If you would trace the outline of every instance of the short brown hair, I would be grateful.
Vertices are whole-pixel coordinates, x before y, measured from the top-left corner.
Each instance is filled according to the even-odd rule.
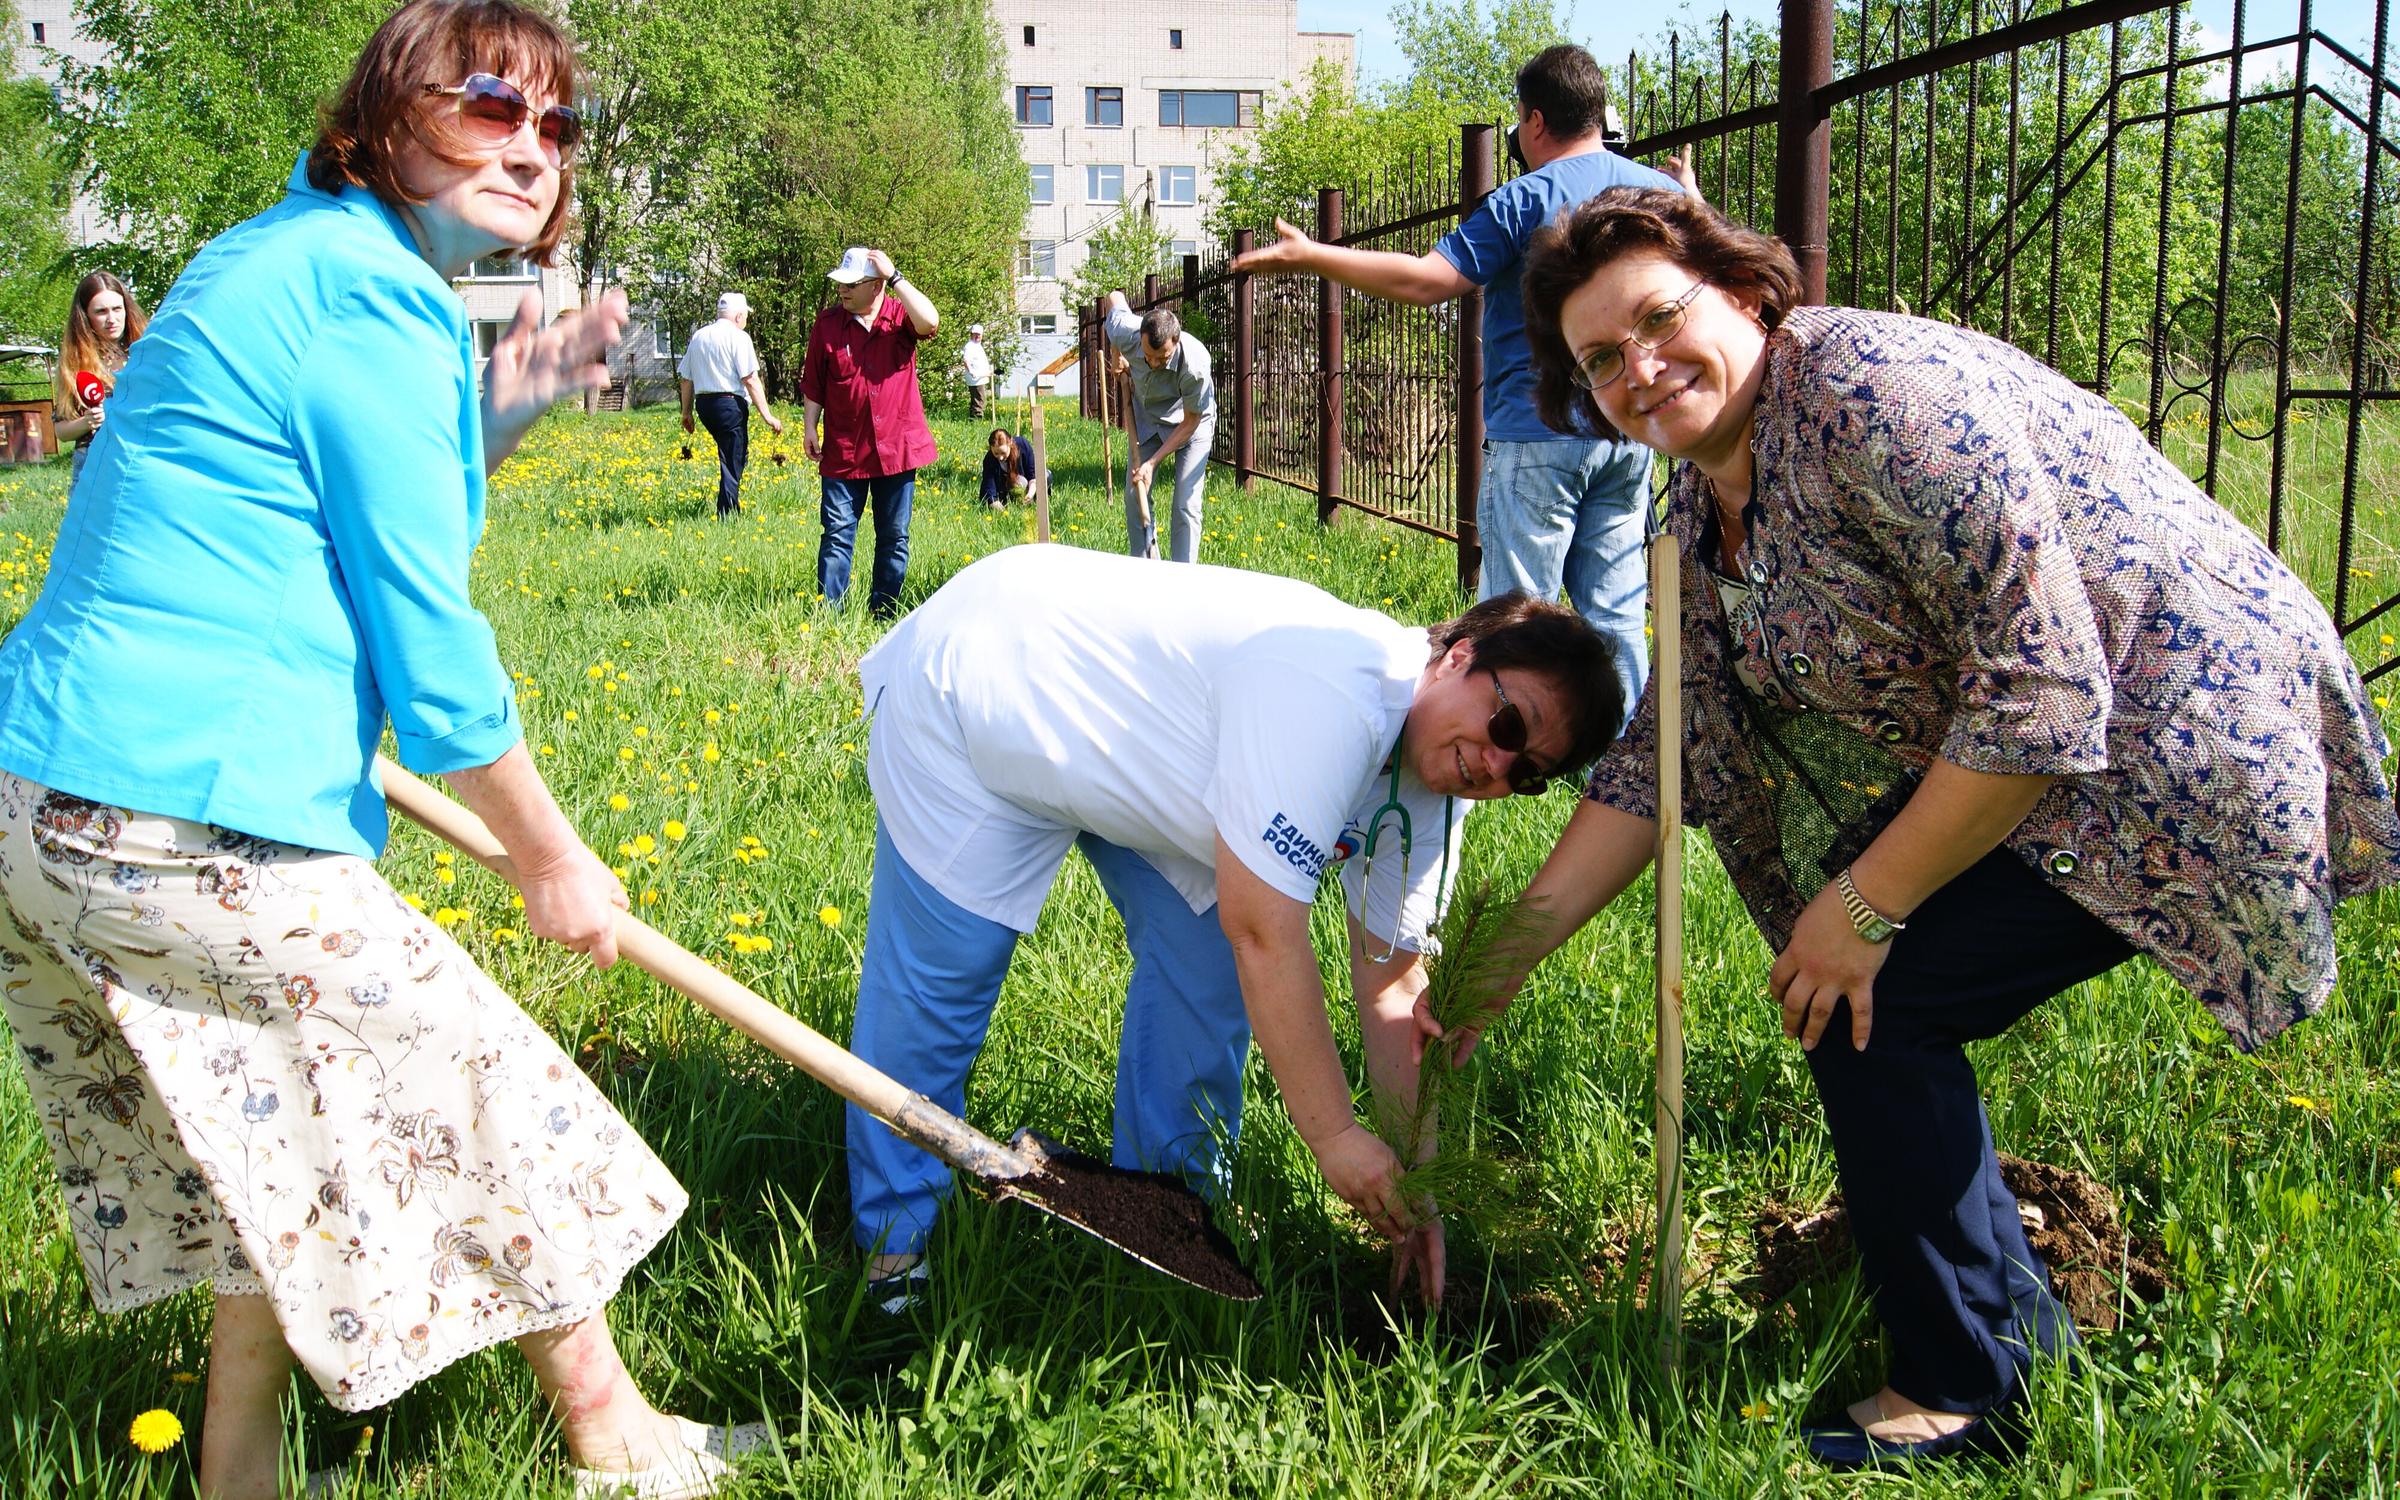
[[[1626,716],[1626,687],[1619,673],[1611,640],[1570,608],[1513,590],[1479,602],[1458,617],[1431,627],[1436,656],[1463,640],[1474,646],[1473,667],[1490,670],[1513,669],[1540,676],[1557,688],[1568,721],[1568,744],[1558,763],[1545,769],[1549,779],[1558,780],[1592,762],[1615,739]]]
[[[1673,189],[1618,187],[1597,194],[1563,218],[1537,232],[1528,246],[1522,289],[1526,333],[1536,376],[1536,407],[1542,421],[1556,431],[1579,434],[1578,416],[1604,437],[1622,437],[1602,414],[1596,399],[1572,380],[1575,361],[1560,324],[1564,301],[1616,260],[1634,251],[1653,251],[1718,289],[1750,293],[1760,298],[1760,320],[1771,330],[1803,296],[1796,260],[1779,240],[1733,223],[1700,199]]]
[[[1558,44],[1544,50],[1522,66],[1515,75],[1515,95],[1528,114],[1539,112],[1550,135],[1566,142],[1605,129],[1608,96],[1605,74],[1589,52],[1572,44]]]
[[[394,151],[403,131],[441,161],[471,166],[486,156],[446,126],[442,112],[424,108],[426,84],[450,86],[479,71],[506,78],[529,95],[544,90],[563,102],[575,98],[578,73],[574,43],[551,17],[512,0],[410,0],[384,21],[368,42],[343,89],[322,112],[319,131],[309,156],[308,181],[326,193],[348,184],[367,188],[388,204],[423,202],[399,180]],[[573,173],[571,162],[561,167],[558,197],[538,239],[523,249],[537,264],[550,265],[571,209]]]

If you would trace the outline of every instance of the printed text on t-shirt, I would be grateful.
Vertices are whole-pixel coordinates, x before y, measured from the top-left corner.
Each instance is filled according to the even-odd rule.
[[[1328,860],[1328,853],[1278,811],[1262,835],[1263,841],[1269,844],[1297,870],[1312,880],[1320,876]]]

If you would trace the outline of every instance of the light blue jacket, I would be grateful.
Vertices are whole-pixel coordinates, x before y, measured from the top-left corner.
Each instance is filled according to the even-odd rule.
[[[219,236],[187,267],[131,354],[55,545],[41,598],[0,649],[0,767],[69,794],[300,845],[365,855],[380,853],[389,824],[369,768],[388,713],[403,765],[430,774],[491,763],[520,740],[514,696],[487,624],[468,599],[469,566],[485,520],[484,449],[464,308],[443,277],[420,257],[400,216],[363,188],[328,195],[307,184],[303,157],[280,204]]]

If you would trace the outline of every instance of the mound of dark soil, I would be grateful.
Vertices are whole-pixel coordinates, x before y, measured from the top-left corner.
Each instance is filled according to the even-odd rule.
[[[2112,1331],[2118,1324],[2119,1280],[2128,1296],[2145,1303],[2160,1301],[2170,1285],[2162,1248],[2153,1236],[2129,1234],[2114,1193],[2080,1172],[2001,1154],[2002,1178],[2018,1200],[2029,1240],[2050,1270],[2054,1292],[2081,1328]],[[1814,1211],[1770,1202],[1753,1223],[1758,1266],[1747,1292],[1761,1307],[1781,1300],[1803,1285],[1836,1278],[1855,1262],[1855,1251],[1839,1193]]]
[[[1195,1286],[1237,1300],[1256,1300],[1263,1289],[1243,1266],[1230,1239],[1210,1219],[1206,1203],[1178,1176],[1120,1169],[1090,1156],[1043,1142],[1044,1172],[1008,1182],[1003,1194],[1073,1223],[1143,1262]]]

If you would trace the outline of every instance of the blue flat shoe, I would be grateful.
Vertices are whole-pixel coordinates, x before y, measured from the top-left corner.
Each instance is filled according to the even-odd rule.
[[[2006,1452],[2008,1445],[2002,1424],[1990,1413],[1952,1432],[1933,1438],[1908,1442],[1894,1442],[1875,1438],[1854,1422],[1802,1429],[1801,1435],[1811,1455],[1831,1469],[1850,1470],[1949,1458],[1970,1454]]]

